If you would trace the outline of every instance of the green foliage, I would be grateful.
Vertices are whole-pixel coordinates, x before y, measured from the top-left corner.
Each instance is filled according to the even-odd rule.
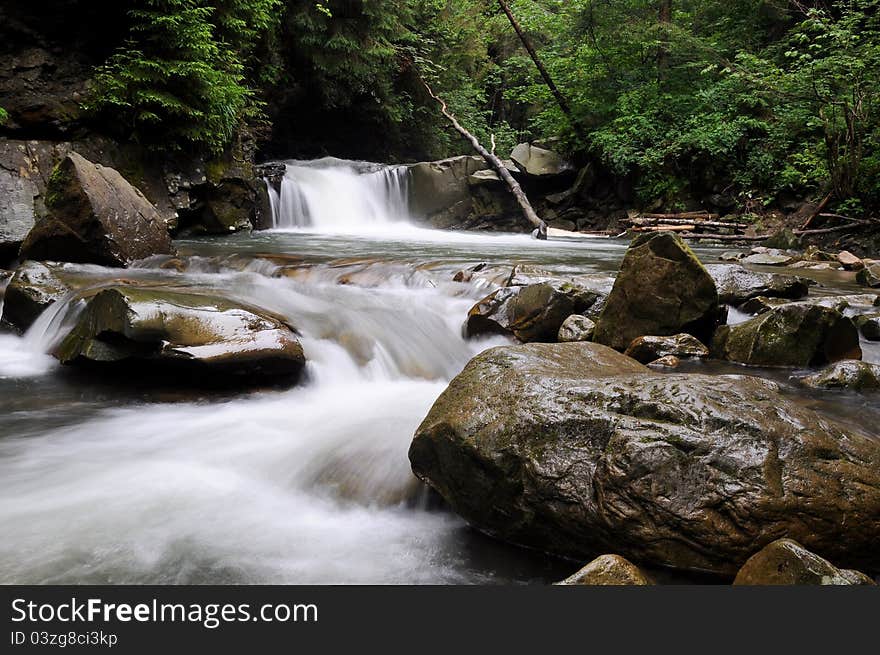
[[[717,0],[673,0],[672,23],[658,24],[659,0],[629,0],[613,3],[579,0],[563,3],[548,0],[514,0],[513,8],[538,43],[547,67],[569,98],[586,139],[578,137],[535,73],[516,58],[504,63],[514,83],[507,88],[508,99],[537,109],[529,124],[534,136],[560,135],[573,152],[589,153],[601,159],[615,174],[632,176],[645,203],[660,198],[668,201],[685,192],[707,193],[723,189],[740,191],[744,199],[760,196],[771,198],[782,191],[818,195],[832,189],[839,200],[856,197],[875,203],[880,199],[878,176],[880,133],[880,2],[876,0],[838,0],[828,3],[788,3],[775,0],[750,0],[734,3]]]
[[[9,116],[5,109],[4,110],[1,106],[0,109],[0,126],[5,125],[9,118]]]
[[[243,120],[258,118],[260,106],[250,82],[259,66],[254,56],[261,39],[272,31],[281,0],[131,0],[129,40],[97,71],[94,94],[85,108],[99,117],[106,116],[132,137],[147,145],[170,150],[195,149],[218,153],[228,146]]]

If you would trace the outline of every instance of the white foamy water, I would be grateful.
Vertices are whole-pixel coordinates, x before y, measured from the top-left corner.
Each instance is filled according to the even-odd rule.
[[[17,428],[0,438],[0,509],[0,583],[232,583],[466,583],[531,579],[535,567],[520,570],[519,556],[502,546],[487,546],[450,513],[426,508],[426,489],[413,477],[407,455],[413,433],[449,380],[482,348],[505,341],[469,342],[462,337],[460,324],[480,290],[449,282],[449,275],[406,264],[377,262],[352,270],[314,264],[288,275],[263,258],[235,268],[194,257],[186,273],[141,267],[126,275],[209,292],[215,290],[284,316],[299,331],[308,361],[308,381],[289,391],[251,393],[224,400],[166,403],[121,399],[116,406],[93,409],[64,386],[65,399],[54,411],[52,393],[37,391],[41,384],[26,386],[39,400],[23,398],[6,420]],[[309,230],[351,227],[358,221],[395,221],[404,210],[392,201],[404,198],[390,175],[308,167],[297,170],[300,199],[308,204]],[[53,364],[48,356],[83,304],[72,294],[46,311],[24,337],[2,337],[0,354],[21,352],[23,362]],[[21,363],[18,372],[46,373],[49,382],[57,368],[28,369]],[[286,196],[279,198],[281,215],[292,216]],[[88,385],[82,376],[69,384]]]
[[[331,158],[309,162],[290,162],[279,189],[268,186],[273,216],[273,227],[277,229],[297,229],[308,228],[324,233],[357,233],[380,230],[395,224],[405,224],[409,221],[407,171],[406,167],[388,167],[362,162],[347,162]]]

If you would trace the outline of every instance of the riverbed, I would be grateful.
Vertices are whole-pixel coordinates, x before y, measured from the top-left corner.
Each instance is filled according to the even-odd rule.
[[[195,290],[215,290],[281,316],[299,331],[308,362],[306,381],[296,388],[240,391],[176,388],[172,381],[112,380],[58,366],[47,354],[77,312],[77,299],[50,309],[26,336],[0,335],[0,526],[0,583],[56,583],[440,584],[547,583],[572,573],[579,565],[508,546],[479,535],[446,509],[411,474],[407,453],[414,431],[444,387],[475,354],[492,345],[508,343],[504,338],[466,341],[460,329],[469,308],[492,289],[485,281],[454,282],[455,273],[481,263],[535,266],[552,273],[610,275],[616,271],[628,243],[619,239],[538,242],[528,236],[449,233],[423,229],[395,215],[390,220],[339,229],[290,225],[271,231],[177,241],[179,256],[154,258],[127,270],[80,267],[93,286],[120,280]],[[787,379],[797,372],[755,371],[776,378],[803,402],[841,418],[855,429],[876,434],[880,408],[861,395],[804,393]],[[846,281],[826,280],[815,293],[856,293]],[[689,364],[690,369],[722,373],[743,368],[717,364]],[[704,263],[718,262],[722,248],[696,247]],[[866,359],[880,361],[879,349],[866,342]]]

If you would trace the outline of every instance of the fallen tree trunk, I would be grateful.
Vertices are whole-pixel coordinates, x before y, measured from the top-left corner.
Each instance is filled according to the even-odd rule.
[[[495,171],[508,187],[512,194],[516,199],[525,218],[537,228],[537,239],[547,240],[547,225],[536,213],[521,186],[512,176],[510,172],[499,158],[480,144],[479,140],[461,125],[452,113],[448,109],[445,101],[436,95],[426,81],[419,74],[419,79],[430,96],[440,105],[442,114],[463,137],[468,140],[474,149]]]
[[[665,213],[647,213],[639,214],[636,218],[661,219],[690,219],[703,218],[707,220],[711,220],[719,218],[719,214],[714,214],[704,211],[695,211],[691,212]]]
[[[632,231],[640,233],[645,232],[658,232],[662,231],[679,232],[688,232],[696,230],[698,226],[692,223],[688,224],[664,225],[654,225],[640,226],[632,228]]]
[[[647,218],[638,217],[630,219],[625,219],[622,221],[641,226],[662,225],[669,225],[673,226],[680,225],[694,225],[701,227],[722,228],[740,230],[746,229],[750,226],[744,223],[722,222],[719,221],[686,219],[672,218]]]
[[[751,242],[756,241],[763,241],[768,239],[773,235],[756,235],[752,236],[742,235],[716,234],[688,232],[678,234],[681,237],[687,239],[707,239],[719,241],[728,241],[732,242],[743,241]]]

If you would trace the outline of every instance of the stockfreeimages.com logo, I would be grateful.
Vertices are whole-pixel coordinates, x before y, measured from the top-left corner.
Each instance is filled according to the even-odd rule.
[[[254,609],[250,604],[192,603],[162,603],[155,599],[148,603],[105,603],[101,598],[90,598],[82,601],[73,597],[70,601],[58,603],[38,603],[21,598],[12,601],[12,623],[99,623],[188,623],[199,624],[208,629],[215,629],[225,623],[248,622],[282,623],[291,622],[318,623],[318,609],[316,604],[264,604]]]

